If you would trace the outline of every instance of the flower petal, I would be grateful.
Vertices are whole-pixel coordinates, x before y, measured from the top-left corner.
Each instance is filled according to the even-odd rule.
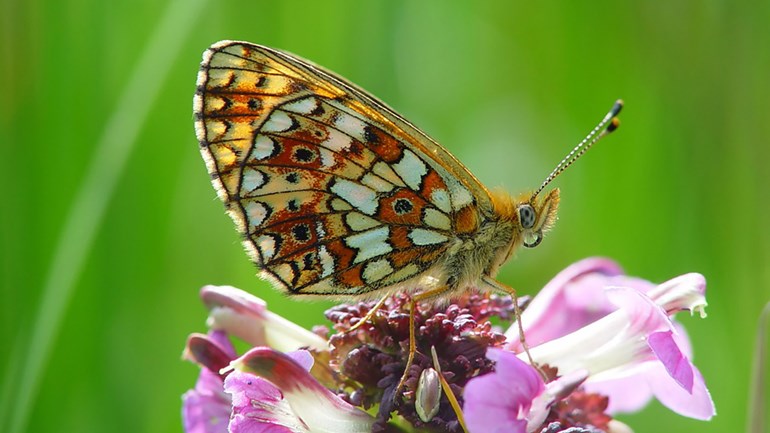
[[[185,353],[185,357],[201,365],[202,367],[194,389],[187,391],[183,396],[183,404],[182,415],[185,433],[226,433],[231,410],[230,398],[223,390],[223,381],[218,371],[221,366],[226,365],[235,357],[235,351],[232,345],[223,332],[213,331],[208,335],[194,334],[190,337]]]
[[[633,289],[612,289],[607,291],[607,295],[620,309],[566,336],[552,340],[530,349],[530,354],[536,362],[557,367],[562,376],[578,370],[588,370],[591,375],[589,381],[624,373],[625,368],[655,358],[647,343],[646,337],[653,332],[664,331],[671,329],[671,323],[662,310],[643,294]]]
[[[588,378],[588,372],[584,370],[582,371],[577,371],[565,376],[561,376],[545,385],[545,391],[533,399],[531,411],[527,417],[528,421],[527,428],[528,432],[535,431],[536,428],[542,425],[546,418],[550,413],[550,408],[557,400],[564,399],[582,384]]]
[[[194,333],[189,336],[187,342],[183,356],[186,359],[196,363],[202,367],[216,374],[223,368],[227,366],[235,356],[234,349],[229,341],[225,339],[227,346],[224,347],[210,336]],[[212,331],[212,335],[223,334],[221,331]]]
[[[671,330],[664,332],[657,332],[650,335],[647,340],[650,347],[661,362],[671,377],[690,394],[692,392],[693,382],[693,366],[687,358],[682,353],[673,339]]]
[[[707,304],[705,297],[706,283],[704,275],[696,273],[691,273],[678,276],[659,285],[647,293],[656,303],[664,308],[670,316],[679,311],[687,310],[693,313],[697,311],[702,319],[706,317],[705,308]]]
[[[201,288],[201,296],[204,302],[210,310],[209,325],[212,329],[221,329],[254,346],[269,346],[285,352],[292,351],[303,348],[310,348],[318,350],[328,350],[328,343],[321,337],[284,318],[269,311],[264,301],[242,290],[229,286],[216,286],[210,285]]]
[[[684,389],[676,382],[662,368],[658,370],[657,374],[648,376],[654,394],[658,400],[670,409],[684,416],[701,420],[710,420],[716,413],[713,401],[707,388],[703,377],[697,368],[692,364],[693,380],[692,392],[688,392]]]
[[[495,372],[474,378],[467,383],[463,396],[465,401],[463,411],[467,426],[472,433],[525,432],[527,425],[527,418],[529,414],[533,399],[544,391],[544,383],[535,369],[517,358],[515,354],[498,349],[488,349],[487,354],[488,358],[497,362]]]
[[[606,412],[610,414],[625,413],[633,413],[642,409],[651,401],[654,396],[650,383],[646,376],[647,373],[657,365],[653,362],[644,363],[642,368],[637,368],[637,374],[631,374],[627,376],[591,382],[584,385],[586,392],[609,396],[609,403]]]
[[[219,375],[205,368],[202,368],[194,389],[187,391],[183,396],[182,416],[185,433],[226,433],[231,410],[230,397],[223,392],[223,382]]]
[[[222,392],[222,381],[217,375],[207,370],[203,369],[196,385],[195,389],[186,392],[183,396],[183,404],[182,415],[185,433],[226,433],[231,411],[230,398]]]
[[[617,308],[607,299],[604,289],[611,286],[632,288],[642,291],[650,290],[654,285],[644,280],[623,275],[623,271],[615,261],[603,258],[588,258],[572,264],[558,274],[541,290],[524,311],[521,318],[527,341],[530,346],[536,346],[544,342],[564,336],[608,314]],[[518,341],[518,327],[515,323],[505,334],[509,342],[509,349],[518,352],[522,350]]]
[[[224,385],[225,392],[232,395],[232,415],[228,426],[231,433],[307,433],[310,429],[294,414],[280,390],[268,381],[250,374],[237,371],[232,371],[225,380]]]
[[[237,371],[257,375],[271,382],[279,390],[293,415],[299,422],[293,425],[305,425],[308,432],[369,432],[375,420],[370,415],[347,403],[325,388],[300,365],[287,355],[266,347],[259,347],[251,350],[230,365]],[[285,406],[275,406],[283,412],[285,412]],[[254,405],[254,399],[250,404]]]

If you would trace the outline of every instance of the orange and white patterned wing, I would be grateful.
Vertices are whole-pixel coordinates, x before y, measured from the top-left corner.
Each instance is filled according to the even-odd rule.
[[[221,41],[204,53],[194,100],[195,125],[201,151],[218,194],[244,238],[244,245],[267,279],[292,294],[354,296],[390,288],[421,275],[440,260],[453,240],[476,229],[482,214],[491,208],[488,192],[452,155],[377,99],[339,77],[311,63],[284,52],[244,42]]]

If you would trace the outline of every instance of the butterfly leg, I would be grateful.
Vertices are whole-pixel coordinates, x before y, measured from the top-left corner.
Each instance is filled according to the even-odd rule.
[[[355,325],[351,326],[348,330],[344,331],[344,333],[352,332],[356,330],[372,319],[377,311],[383,306],[385,302],[391,295],[388,294],[384,296],[369,310],[365,316],[358,321]]]
[[[398,383],[394,395],[397,395],[403,386],[405,381],[408,376],[409,371],[413,363],[416,351],[416,331],[415,316],[418,303],[446,292],[447,288],[443,286],[423,292],[417,294],[412,297],[409,303],[409,352],[405,368],[401,378]]]
[[[529,351],[529,348],[525,336],[521,319],[521,310],[519,306],[517,294],[515,289],[497,281],[490,277],[484,276],[481,281],[494,290],[500,292],[510,295],[512,297],[514,305],[514,310],[519,330],[519,340],[525,353],[526,353],[529,363],[540,373],[543,378],[546,378],[545,374],[537,365],[534,361]]]

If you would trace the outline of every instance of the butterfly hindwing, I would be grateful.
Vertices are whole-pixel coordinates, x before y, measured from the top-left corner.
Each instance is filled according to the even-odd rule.
[[[219,42],[204,54],[195,100],[196,132],[214,185],[245,240],[250,255],[271,281],[293,294],[354,295],[386,289],[420,275],[437,262],[458,234],[471,231],[477,218],[479,199],[486,206],[487,193],[455,158],[370,95],[310,63],[272,49],[242,42]]]

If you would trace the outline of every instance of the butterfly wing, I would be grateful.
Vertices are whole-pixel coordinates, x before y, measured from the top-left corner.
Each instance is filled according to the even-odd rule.
[[[377,99],[330,72],[284,52],[243,42],[220,41],[204,53],[194,103],[196,132],[209,173],[218,194],[243,237],[245,247],[266,278],[292,294],[354,296],[391,288],[423,274],[440,259],[455,238],[476,230],[482,210],[491,208],[489,193],[462,164],[438,144]]]

